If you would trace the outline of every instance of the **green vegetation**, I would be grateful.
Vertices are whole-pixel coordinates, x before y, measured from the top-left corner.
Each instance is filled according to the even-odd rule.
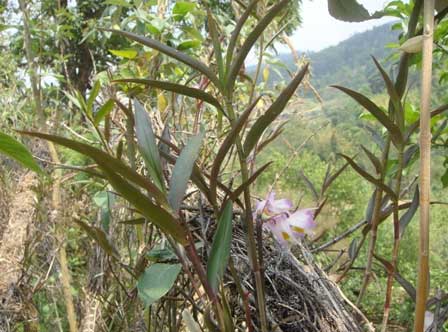
[[[79,331],[222,332],[315,331],[360,332],[365,330],[412,331],[411,323],[422,324],[425,315],[434,315],[431,332],[448,331],[446,208],[448,180],[447,55],[448,43],[448,3],[436,1],[435,50],[423,59],[420,48],[424,2],[427,21],[433,12],[425,0],[391,1],[384,9],[370,14],[356,0],[327,0],[330,14],[339,20],[358,22],[383,16],[394,16],[397,22],[380,26],[314,54],[276,54],[275,43],[291,44],[288,38],[301,22],[301,0],[214,1],[134,0],[24,1],[0,1],[0,208],[0,264],[5,272],[0,275],[0,331]],[[431,168],[430,292],[426,295],[418,281],[425,277],[424,269],[416,269],[424,251],[417,246],[422,235],[418,213],[426,192],[419,175],[420,168]],[[430,93],[420,93],[429,74],[423,62],[433,61],[431,131],[432,163],[418,163],[429,147],[421,146],[421,103]],[[406,53],[398,47],[416,37],[416,53]],[[249,54],[256,53],[258,63],[245,68]],[[422,312],[416,297],[428,302]]]

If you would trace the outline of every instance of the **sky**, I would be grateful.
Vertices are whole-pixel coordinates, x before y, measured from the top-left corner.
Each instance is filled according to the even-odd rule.
[[[328,11],[327,4],[327,0],[303,0],[301,13],[303,21],[302,26],[296,31],[292,37],[293,43],[296,49],[303,51],[318,51],[330,46],[335,45],[356,33],[365,31],[382,24],[394,20],[394,18],[385,18],[357,23],[351,23],[339,21],[331,17]],[[380,0],[358,0],[370,13],[383,8],[388,1]]]

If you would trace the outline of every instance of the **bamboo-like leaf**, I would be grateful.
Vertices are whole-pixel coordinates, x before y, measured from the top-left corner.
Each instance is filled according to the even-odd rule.
[[[24,145],[12,137],[6,134],[0,132],[0,153],[4,154],[20,163],[25,167],[37,173],[43,174],[41,169],[34,159],[32,155]]]
[[[226,62],[227,72],[230,68],[234,53],[236,44],[241,31],[245,23],[254,9],[255,9],[257,4],[260,0],[252,0],[248,5],[246,9],[243,13],[241,17],[239,19],[232,33],[227,50],[226,58]]]
[[[132,225],[140,225],[145,223],[146,221],[146,219],[144,218],[134,218],[136,219],[131,219],[118,222],[121,224]]]
[[[382,170],[382,166],[380,160],[369,150],[365,147],[366,146],[361,145],[362,150],[363,150],[373,165],[377,173],[377,174],[381,174]]]
[[[350,259],[352,260],[356,258],[356,253],[358,248],[359,240],[358,238],[354,238],[351,242],[349,246],[348,253]]]
[[[419,198],[420,200],[419,189],[417,185],[415,191],[415,192],[410,206],[408,210],[402,215],[399,221],[400,239],[403,235],[406,228],[411,221],[415,214],[419,206]]]
[[[419,149],[419,148],[418,144],[414,144],[412,145],[404,151],[403,160],[403,165],[405,169],[410,163],[412,159]]]
[[[318,201],[319,199],[319,195],[316,189],[316,188],[310,179],[307,177],[302,169],[299,169],[298,171],[299,175],[304,181],[305,183],[311,191],[312,194],[315,201]]]
[[[285,108],[288,102],[295,92],[297,88],[305,76],[307,72],[308,68],[308,64],[306,64],[282,92],[274,102],[262,116],[256,120],[256,121],[249,131],[249,132],[244,143],[244,151],[246,155],[249,155],[264,131],[281,113]]]
[[[395,279],[403,288],[414,302],[415,302],[416,298],[416,291],[414,287],[411,283],[402,276],[399,272],[395,270],[394,273],[394,277]],[[385,259],[375,254],[374,253],[374,257],[383,265],[383,268],[387,271],[385,272],[391,273],[392,270],[393,272],[393,268],[391,263]]]
[[[227,117],[221,105],[217,99],[211,95],[199,89],[193,88],[187,86],[174,83],[155,80],[143,79],[139,79],[129,78],[127,79],[119,79],[112,81],[115,83],[130,83],[141,84],[171,92],[198,99],[208,103],[209,104],[214,106],[221,112]]]
[[[223,142],[220,147],[214,159],[214,161],[210,175],[210,191],[211,197],[214,203],[216,203],[217,187],[217,183],[221,166],[223,161],[229,150],[234,143],[240,132],[246,123],[253,109],[254,109],[261,97],[260,95],[241,115],[235,123]]]
[[[165,195],[152,183],[119,160],[111,156],[99,149],[80,142],[79,142],[62,137],[46,134],[34,132],[19,131],[20,133],[54,142],[55,143],[61,145],[78,152],[91,158],[102,168],[105,166],[112,169],[123,177],[137,185],[147,190],[160,204],[164,205],[166,201]]]
[[[289,121],[285,121],[276,128],[267,138],[260,142],[257,146],[257,153],[259,153],[272,142],[278,138],[284,131],[284,127],[288,122]]]
[[[207,277],[211,287],[216,291],[218,288],[219,283],[223,276],[228,263],[230,252],[230,245],[232,237],[232,221],[233,217],[232,206],[232,202],[228,201],[219,219],[218,226],[214,237],[207,267]]]
[[[255,182],[255,181],[264,171],[268,167],[272,164],[272,162],[268,162],[252,174],[247,181],[243,183],[234,190],[230,197],[230,200],[234,201],[243,193],[245,189]]]
[[[328,0],[328,8],[330,15],[339,20],[349,22],[360,22],[372,19],[381,18],[384,14],[384,12],[378,11],[371,15],[364,7],[355,0]]]
[[[203,132],[190,139],[186,146],[185,146],[176,162],[172,175],[168,197],[168,200],[173,210],[178,211],[184,195],[187,188],[188,182],[191,176],[195,162],[199,154],[200,149],[204,136]]]
[[[155,49],[164,54],[179,61],[200,72],[210,79],[214,83],[216,87],[221,88],[221,83],[218,78],[213,72],[210,68],[203,63],[191,57],[184,53],[177,50],[158,41],[151,38],[141,36],[134,33],[120,30],[112,29],[101,29],[99,30],[107,31],[118,34],[132,40],[151,48]]]
[[[224,64],[222,56],[222,52],[221,43],[219,38],[219,34],[216,22],[214,17],[209,8],[207,8],[207,17],[208,25],[213,45],[213,48],[218,68],[219,76],[223,81],[225,73],[224,67]]]
[[[113,110],[114,105],[114,101],[111,99],[109,99],[98,111],[95,115],[94,118],[94,123],[97,127],[101,121]]]
[[[323,195],[330,186],[340,175],[348,166],[350,164],[346,163],[340,168],[332,175],[328,177],[326,177],[324,182],[323,185],[322,193]]]
[[[399,147],[403,142],[403,136],[398,126],[374,103],[370,99],[363,95],[357,92],[347,88],[340,86],[332,85],[332,87],[336,88],[347,94],[361,105],[379,121],[388,131],[394,144]]]
[[[365,216],[366,221],[370,224],[372,224],[372,219],[374,207],[375,199],[377,192],[378,189],[375,189],[372,194],[368,202],[368,204],[366,209]]]
[[[380,72],[383,79],[387,88],[388,93],[393,107],[395,116],[397,120],[398,127],[402,130],[404,130],[404,111],[402,106],[401,99],[396,89],[394,84],[386,72],[380,64],[376,59],[376,58],[372,56],[373,61]]]
[[[368,181],[375,185],[377,187],[382,189],[392,197],[395,199],[396,195],[393,190],[386,185],[381,181],[377,179],[371,175],[360,166],[352,159],[344,154],[340,154],[350,165],[355,171]]]
[[[266,15],[262,18],[254,28],[247,37],[236,57],[232,63],[229,70],[226,81],[226,85],[227,91],[232,91],[237,75],[247,56],[255,43],[268,26],[279,13],[284,9],[285,9],[289,1],[290,0],[280,0],[277,4],[273,5]]]
[[[94,84],[93,88],[91,90],[88,98],[86,102],[87,109],[90,114],[93,114],[93,106],[94,102],[100,91],[101,86],[99,80],[97,80]]]
[[[116,173],[112,169],[105,165],[102,168],[109,182],[116,191],[139,211],[139,213],[159,228],[166,234],[172,236],[177,241],[182,244],[186,244],[186,232],[181,224],[167,211],[161,207],[154,204],[149,198],[144,195],[135,187],[129,183]]]
[[[93,226],[90,225],[80,220],[74,219],[75,222],[86,232],[88,236],[92,238],[108,255],[113,256],[116,258],[119,258],[119,254],[117,250],[115,248],[110,242],[107,236],[103,230],[97,227]]]
[[[165,190],[164,181],[159,151],[153,131],[151,121],[144,107],[134,98],[135,122],[137,141],[138,148],[144,160],[147,169],[152,180],[162,193]]]

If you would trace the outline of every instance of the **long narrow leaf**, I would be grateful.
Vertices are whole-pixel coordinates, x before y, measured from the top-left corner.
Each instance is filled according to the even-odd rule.
[[[223,142],[220,147],[215,157],[211,172],[210,190],[211,196],[213,201],[216,202],[216,198],[217,192],[216,192],[219,173],[222,163],[229,150],[234,143],[240,132],[246,123],[253,109],[254,109],[261,97],[260,95],[241,115],[235,123]]]
[[[344,154],[340,154],[350,165],[355,171],[368,181],[375,185],[377,187],[382,189],[392,197],[395,199],[396,195],[393,190],[379,180],[375,178],[366,171],[360,166],[352,159]]]
[[[208,25],[213,45],[213,48],[216,60],[218,66],[219,76],[222,81],[224,78],[224,65],[222,55],[222,51],[221,44],[219,38],[219,34],[216,22],[214,17],[209,8],[207,8],[207,17]]]
[[[364,152],[367,156],[373,165],[377,173],[380,174],[382,171],[382,166],[380,160],[369,150],[364,146],[362,144],[361,147]]]
[[[419,189],[417,185],[415,191],[415,192],[410,206],[408,210],[402,215],[399,221],[400,238],[402,237],[406,228],[411,221],[415,214],[419,206],[419,198],[420,200]]]
[[[235,59],[230,67],[228,75],[226,81],[227,87],[227,91],[232,91],[237,75],[247,56],[255,43],[268,26],[279,13],[285,8],[289,1],[290,0],[281,0],[271,8],[268,12],[259,22],[254,28],[248,36],[242,46]]]
[[[235,201],[243,192],[243,191],[253,183],[254,183],[257,178],[270,166],[272,162],[268,162],[253,173],[247,181],[243,183],[234,190],[230,197],[230,200]]]
[[[357,92],[347,88],[341,86],[333,85],[332,87],[336,88],[342,91],[348,95],[356,101],[361,105],[379,121],[388,131],[394,144],[397,146],[401,145],[403,141],[403,136],[398,126],[374,103],[370,99],[363,95]]]
[[[226,115],[221,105],[218,100],[211,95],[201,90],[183,85],[178,84],[174,83],[155,80],[143,79],[139,79],[130,78],[126,79],[119,79],[112,81],[115,83],[132,83],[141,84],[171,92],[198,99],[208,103],[209,104],[214,106],[221,112],[226,116]]]
[[[260,0],[252,0],[248,5],[242,15],[239,19],[232,33],[227,50],[226,59],[226,66],[228,70],[230,68],[234,53],[236,44],[242,28],[259,1]]]
[[[191,57],[184,53],[177,50],[158,41],[151,38],[145,37],[129,32],[120,30],[112,29],[101,29],[107,31],[118,34],[151,48],[155,49],[164,54],[179,61],[200,72],[210,79],[219,89],[221,87],[221,83],[218,78],[213,72],[210,68],[203,63]]]
[[[75,223],[77,223],[84,231],[90,237],[109,255],[119,259],[119,254],[118,252],[109,240],[105,232],[101,229],[97,227],[88,224],[80,220],[74,219]]]
[[[113,110],[114,105],[114,101],[111,99],[109,99],[98,111],[95,115],[94,118],[94,123],[97,127],[103,119]]]
[[[166,203],[165,195],[153,184],[144,177],[134,171],[129,167],[119,160],[109,155],[103,151],[92,146],[62,137],[40,133],[34,132],[19,131],[20,133],[54,142],[55,143],[61,145],[78,152],[91,158],[102,168],[106,166],[110,168],[128,180],[145,189],[162,205]]]
[[[182,151],[175,165],[170,182],[170,187],[168,196],[168,200],[173,210],[178,211],[184,195],[187,188],[188,182],[191,176],[195,162],[199,154],[200,148],[204,137],[204,133],[200,133],[190,139],[190,140]]]
[[[391,102],[393,106],[394,113],[397,120],[397,124],[402,131],[404,128],[404,111],[401,102],[400,98],[394,84],[386,72],[380,64],[376,59],[376,58],[372,56],[374,62],[376,66],[380,72],[383,79],[386,85],[387,89]]]
[[[0,152],[15,160],[21,164],[25,167],[37,173],[42,173],[41,169],[34,159],[32,155],[24,145],[12,137],[0,132]]]
[[[159,152],[154,133],[153,132],[151,121],[146,111],[140,103],[136,100],[134,100],[135,116],[135,124],[138,148],[143,157],[147,169],[151,178],[160,191],[164,192],[164,181]]]
[[[217,230],[214,237],[207,267],[207,277],[211,287],[216,291],[218,288],[219,282],[223,276],[228,263],[230,252],[230,245],[232,237],[232,221],[233,217],[232,208],[232,202],[228,201],[219,219]]]
[[[264,131],[281,113],[285,108],[288,102],[293,95],[299,85],[302,81],[306,74],[308,69],[308,64],[306,64],[283,91],[279,96],[264,114],[259,118],[257,120],[251,128],[248,134],[244,143],[244,151],[247,156],[254,147]]]
[[[186,243],[186,232],[180,223],[167,211],[161,207],[153,204],[149,198],[142,194],[139,190],[129,183],[107,166],[101,166],[104,172],[113,188],[139,211],[142,215],[159,228],[165,233],[173,237],[177,241],[184,244]]]

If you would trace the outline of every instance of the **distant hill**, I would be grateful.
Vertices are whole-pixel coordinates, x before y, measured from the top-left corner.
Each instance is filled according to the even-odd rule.
[[[392,51],[385,46],[398,41],[398,31],[391,30],[392,24],[385,24],[364,32],[356,34],[346,40],[341,42],[335,46],[330,47],[318,52],[306,53],[311,62],[312,83],[317,90],[326,98],[332,98],[335,92],[327,87],[332,84],[336,84],[359,89],[368,89],[373,93],[377,93],[383,89],[383,85],[376,69],[371,59],[371,54],[380,60],[385,59]],[[279,54],[278,60],[292,71],[295,70],[294,60],[291,54]],[[273,71],[270,77],[270,84],[274,84],[281,79],[282,80],[290,76],[284,68],[279,70],[281,76]],[[248,68],[249,73],[255,71],[253,67]]]

